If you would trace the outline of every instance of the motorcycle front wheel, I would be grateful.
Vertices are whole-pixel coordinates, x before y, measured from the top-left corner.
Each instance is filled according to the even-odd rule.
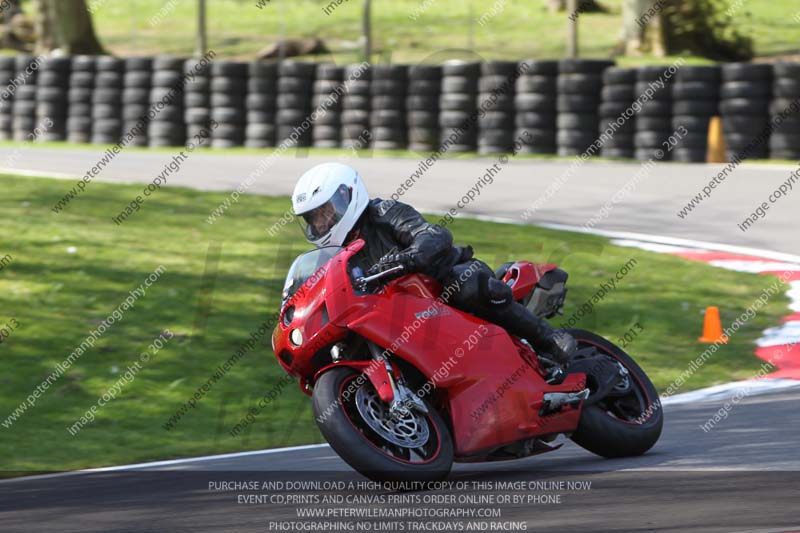
[[[436,481],[445,478],[452,467],[454,452],[451,435],[443,419],[427,402],[428,414],[423,414],[413,410],[392,414],[387,403],[382,402],[367,376],[347,367],[339,367],[325,372],[315,383],[312,396],[313,412],[320,431],[331,446],[343,460],[364,476],[377,481]]]
[[[566,330],[576,339],[579,349],[594,347],[599,354],[609,355],[628,370],[627,383],[593,405],[583,407],[577,430],[571,435],[571,439],[586,450],[607,458],[635,456],[643,454],[655,445],[661,435],[663,424],[663,411],[658,393],[648,376],[628,354],[619,347],[601,336],[588,331],[577,329]]]

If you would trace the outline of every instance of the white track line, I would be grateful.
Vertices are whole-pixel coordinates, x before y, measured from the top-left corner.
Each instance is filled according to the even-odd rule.
[[[753,379],[727,383],[666,397],[661,399],[661,405],[681,405],[718,400],[734,397],[738,394],[743,397],[794,389],[800,387],[800,381],[792,379],[770,378]]]
[[[612,238],[629,239],[647,242],[671,245],[681,247],[695,248],[726,252],[737,254],[756,256],[791,263],[800,263],[800,256],[755,248],[707,242],[681,238],[651,235],[630,232],[587,229],[582,227],[551,223],[542,223],[537,225],[551,229],[593,234]]]
[[[778,272],[789,271],[800,271],[800,263],[783,262],[756,260],[720,259],[706,262],[713,266],[730,270],[749,273],[760,273],[770,271]]]
[[[645,243],[653,243],[697,250],[706,250],[726,252],[743,255],[757,256],[783,262],[794,263],[800,263],[800,256],[756,248],[724,244],[681,238],[638,233],[633,232],[593,229],[557,223],[537,222],[524,222],[517,219],[473,214],[468,214],[464,218],[519,225],[531,225],[556,230],[590,234],[616,239],[623,239]],[[445,212],[433,210],[425,210],[437,214],[445,215]]]

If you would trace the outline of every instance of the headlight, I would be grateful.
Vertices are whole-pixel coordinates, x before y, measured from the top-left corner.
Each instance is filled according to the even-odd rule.
[[[292,343],[296,346],[300,346],[302,344],[303,340],[302,334],[300,330],[298,329],[293,329],[290,333],[290,339]]]

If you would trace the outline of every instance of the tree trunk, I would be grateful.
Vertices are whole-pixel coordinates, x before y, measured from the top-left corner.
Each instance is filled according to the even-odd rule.
[[[645,13],[654,2],[654,0],[623,0],[623,24],[620,37],[620,51],[626,55],[638,55],[642,53],[645,25],[642,18]]]
[[[549,12],[552,14],[563,12],[566,8],[566,0],[546,0],[546,4]]]
[[[2,12],[2,16],[4,25],[3,44],[3,48],[11,48],[13,40],[12,27],[12,18],[17,14],[22,12],[19,5],[19,0],[9,0],[6,8]]]
[[[365,0],[363,10],[362,27],[364,43],[364,60],[371,63],[372,51],[371,10],[371,0]]]
[[[198,57],[203,57],[207,51],[207,45],[206,0],[198,0],[197,40],[195,54]]]
[[[569,17],[567,24],[568,24],[567,41],[567,58],[578,58],[578,22],[577,17]],[[570,13],[577,13],[578,0],[567,0],[567,8]]]
[[[59,49],[68,55],[86,54],[93,55],[106,53],[96,36],[88,9],[85,0],[37,0],[38,13],[37,30],[37,52],[44,53]]]
[[[50,8],[49,0],[35,0],[35,6],[37,14],[34,20],[34,28],[36,37],[35,52],[38,54],[49,52],[56,47],[52,27],[52,14]]]
[[[650,20],[647,26],[647,32],[646,36],[648,41],[651,54],[657,57],[664,57],[667,55],[666,48],[666,36],[664,31],[662,14],[659,13]]]

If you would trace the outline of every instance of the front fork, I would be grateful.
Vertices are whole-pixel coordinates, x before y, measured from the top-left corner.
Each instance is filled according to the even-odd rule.
[[[427,407],[423,401],[407,387],[400,371],[396,372],[388,358],[388,352],[383,350],[378,345],[368,340],[366,340],[371,355],[374,361],[382,362],[387,372],[389,385],[391,386],[392,397],[390,401],[390,412],[393,414],[406,414],[411,410],[415,410],[423,414],[429,413]]]

